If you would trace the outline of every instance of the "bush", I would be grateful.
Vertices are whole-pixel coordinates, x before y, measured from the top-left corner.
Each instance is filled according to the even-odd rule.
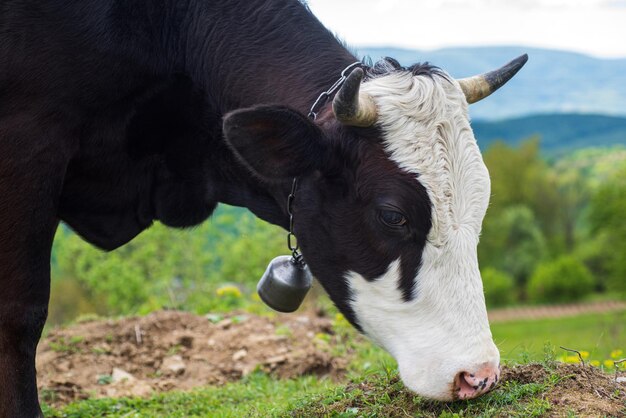
[[[514,280],[512,276],[506,273],[490,267],[482,271],[481,275],[482,275],[483,284],[487,306],[492,307],[504,306],[515,302],[516,296],[514,286]]]
[[[529,281],[527,291],[528,296],[531,301],[548,303],[555,302],[567,302],[579,300],[585,295],[591,292],[594,287],[594,281],[592,276],[588,269],[578,260],[571,256],[563,256],[552,262],[544,263],[539,265]]]

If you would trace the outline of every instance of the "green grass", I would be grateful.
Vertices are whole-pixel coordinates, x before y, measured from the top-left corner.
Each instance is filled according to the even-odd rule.
[[[542,360],[544,355],[544,344],[549,343],[556,347],[558,355],[565,353],[557,347],[561,346],[591,353],[590,359],[602,360],[609,359],[611,351],[618,349],[626,350],[626,311],[613,313],[595,314],[566,318],[511,322],[491,325],[493,337],[501,353],[501,357],[506,360],[527,362]]]
[[[380,373],[369,377],[363,381],[355,382],[345,387],[336,388],[320,396],[300,401],[296,408],[288,411],[282,411],[276,416],[294,416],[298,417],[315,416],[348,417],[393,417],[408,416],[431,417],[484,417],[499,416],[540,417],[550,408],[550,404],[538,395],[545,393],[558,382],[559,377],[553,374],[543,381],[534,383],[507,382],[487,395],[473,401],[445,402],[430,401],[410,393],[399,380],[396,373],[388,374]]]
[[[403,416],[403,410],[410,411],[412,416],[437,417],[491,416],[495,415],[529,417],[542,415],[550,405],[541,397],[556,381],[554,376],[543,382],[524,383],[509,382],[492,393],[474,401],[450,403],[430,402],[409,393],[397,378],[394,361],[388,354],[357,336],[345,321],[337,320],[335,328],[342,343],[334,349],[334,354],[340,356],[352,355],[353,359],[348,368],[348,380],[354,382],[347,387],[331,381],[310,376],[292,380],[278,381],[264,374],[254,373],[241,381],[218,387],[210,387],[188,392],[165,393],[146,400],[136,399],[107,399],[82,401],[58,410],[45,407],[44,414],[50,417],[237,417],[328,416],[335,417]],[[591,358],[606,359],[612,350],[620,348],[626,352],[626,312],[568,318],[493,324],[492,329],[494,338],[501,351],[503,360],[511,362],[525,362],[545,359],[544,347],[546,342],[591,352]],[[556,354],[563,353],[557,347]]]
[[[539,396],[549,390],[558,380],[558,376],[551,376],[543,382],[529,383],[509,382],[477,400],[448,403],[429,401],[412,394],[403,386],[395,372],[383,372],[379,371],[364,378],[356,379],[347,386],[337,386],[326,380],[317,380],[310,377],[278,382],[265,375],[255,374],[241,382],[214,388],[209,388],[188,392],[178,392],[159,395],[146,400],[136,399],[107,399],[83,401],[69,406],[61,411],[44,408],[44,415],[55,418],[110,417],[127,418],[150,417],[298,417],[321,416],[344,417],[394,417],[399,416],[448,417],[470,416],[485,417],[501,414],[506,416],[539,417],[550,408],[550,404]]]
[[[88,400],[72,404],[61,410],[57,410],[44,406],[43,412],[46,417],[57,418],[75,418],[122,417],[126,418],[151,417],[191,418],[196,417],[262,417],[275,415],[282,411],[292,409],[296,398],[315,396],[333,389],[335,385],[329,379],[319,379],[309,376],[291,380],[278,381],[262,373],[253,373],[239,382],[228,384],[221,387],[210,387],[188,392],[173,392],[161,394],[148,399],[110,399]]]

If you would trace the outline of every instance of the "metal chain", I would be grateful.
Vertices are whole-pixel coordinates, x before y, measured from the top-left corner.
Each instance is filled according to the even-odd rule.
[[[295,236],[294,231],[294,225],[293,204],[297,187],[298,180],[296,176],[293,180],[291,192],[288,197],[288,202],[287,209],[289,216],[289,232],[287,236],[287,244],[289,249],[292,253],[294,263],[298,264],[302,264],[304,263],[302,255],[299,252],[299,245]],[[293,243],[295,239],[295,246]]]
[[[331,86],[328,90],[321,93],[313,104],[308,115],[309,119],[316,120],[317,116],[317,112],[321,106],[325,105],[333,93],[343,84],[347,77],[347,72],[358,65],[362,65],[361,61],[357,61],[344,68],[339,79]]]
[[[287,209],[289,216],[289,231],[287,237],[287,244],[289,249],[292,253],[294,263],[302,265],[304,264],[303,256],[299,251],[299,245],[294,232],[294,226],[293,203],[295,199],[295,195],[297,188],[298,180],[296,176],[293,180],[291,192],[288,197]],[[308,115],[314,121],[317,117],[317,112],[318,108],[324,105],[335,91],[343,84],[347,77],[347,72],[358,65],[362,65],[360,61],[357,61],[344,68],[339,78],[328,90],[321,93],[313,104]]]

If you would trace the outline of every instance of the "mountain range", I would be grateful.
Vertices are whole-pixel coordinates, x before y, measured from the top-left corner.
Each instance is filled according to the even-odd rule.
[[[541,151],[548,156],[556,156],[564,154],[575,149],[591,147],[606,147],[618,144],[626,145],[626,117],[599,115],[573,114],[546,114],[542,115],[528,116],[498,121],[484,121],[476,120],[471,123],[474,133],[480,147],[484,150],[493,142],[497,140],[502,140],[513,146],[526,139],[539,136]]]
[[[450,48],[430,51],[410,50],[394,48],[375,48],[363,47],[356,50],[358,56],[368,56],[375,61],[387,55],[394,58],[404,65],[408,65],[418,62],[429,62],[443,69],[455,78],[466,77],[495,69],[525,52],[529,55],[529,61],[519,73],[500,90],[487,99],[472,105],[469,110],[474,120],[499,120],[507,118],[517,118],[534,114],[575,113],[626,116],[626,59],[604,59],[571,52],[521,47],[484,47]]]

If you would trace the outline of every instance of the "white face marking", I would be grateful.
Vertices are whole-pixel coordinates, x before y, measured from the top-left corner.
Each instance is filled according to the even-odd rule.
[[[376,103],[385,146],[390,158],[403,170],[414,175],[426,189],[432,204],[432,225],[422,257],[422,264],[415,280],[415,299],[405,303],[398,287],[400,276],[400,259],[392,263],[385,274],[370,282],[354,272],[345,273],[351,292],[351,304],[357,320],[367,335],[390,352],[397,359],[403,381],[409,388],[422,395],[443,400],[451,400],[454,377],[461,372],[473,373],[475,369],[487,364],[497,368],[499,353],[493,342],[487,318],[482,285],[477,258],[477,247],[482,221],[489,203],[490,185],[488,173],[470,127],[465,98],[456,81],[449,82],[439,77],[413,76],[407,72],[382,76],[363,84],[362,91],[370,95]]]

